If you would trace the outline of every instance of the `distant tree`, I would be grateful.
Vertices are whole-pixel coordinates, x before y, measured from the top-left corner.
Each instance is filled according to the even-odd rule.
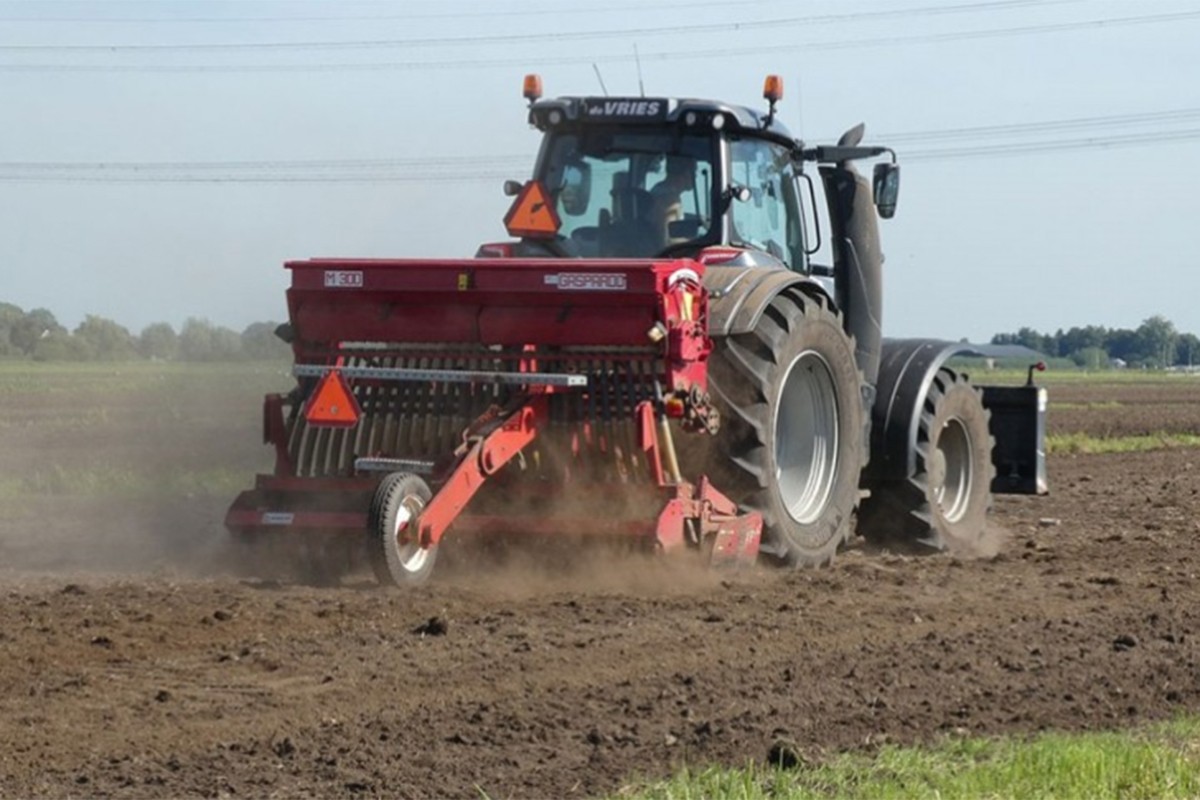
[[[221,326],[217,326],[213,328],[212,341],[212,351],[211,360],[222,361],[238,360],[243,358],[242,341],[238,333],[231,329]]]
[[[1133,331],[1128,329],[1111,329],[1106,337],[1104,347],[1110,358],[1118,358],[1130,363],[1141,362],[1141,356],[1137,334]]]
[[[1027,347],[1033,350],[1051,355],[1056,354],[1053,352],[1054,346],[1052,337],[1044,335],[1033,329],[1028,327],[1022,327],[1017,332],[1013,343]]]
[[[213,349],[213,324],[206,319],[194,318],[188,318],[184,323],[178,336],[179,356],[185,361],[198,361],[211,360]]]
[[[61,328],[50,332],[38,340],[33,349],[32,356],[35,361],[86,361],[91,359],[93,355],[87,342]]]
[[[1097,370],[1107,367],[1109,363],[1109,356],[1103,348],[1094,346],[1089,346],[1074,351],[1071,356],[1072,359],[1076,365],[1082,368],[1090,370]]]
[[[1177,346],[1177,353],[1176,364],[1180,366],[1194,366],[1200,363],[1200,339],[1195,334],[1189,333],[1180,334]]]
[[[12,303],[0,302],[0,357],[20,355],[21,351],[12,342],[10,334],[12,327],[24,317],[25,311]]]
[[[1043,350],[1044,353],[1052,357],[1065,357],[1069,355],[1070,351],[1066,349],[1066,334],[1061,327],[1052,335],[1047,334],[1046,341],[1047,349]]]
[[[179,335],[179,353],[181,358],[188,361],[211,361],[236,360],[242,356],[242,346],[241,337],[235,332],[227,328],[215,326],[207,319],[189,318],[184,324]]]
[[[1145,320],[1136,332],[1139,353],[1143,362],[1162,368],[1174,364],[1178,333],[1173,323],[1161,315],[1155,315]]]
[[[138,351],[144,358],[159,360],[172,360],[178,356],[180,347],[179,337],[169,323],[159,322],[150,325],[143,329],[138,339],[137,346]]]
[[[1059,347],[1063,355],[1074,358],[1076,354],[1089,349],[1103,349],[1107,331],[1103,326],[1087,326],[1085,327],[1072,327],[1064,333],[1060,333]]]
[[[246,358],[262,360],[277,359],[286,359],[290,354],[290,347],[276,336],[274,332],[278,324],[274,322],[256,322],[248,326],[241,334],[241,345],[243,354]]]
[[[66,330],[57,321],[53,314],[48,309],[38,308],[25,313],[10,329],[9,336],[11,343],[24,354],[31,355],[36,345],[40,339],[51,333]]]
[[[136,356],[135,339],[126,328],[109,319],[94,315],[87,315],[84,320],[74,331],[74,337],[86,343],[93,359],[107,361],[129,360]]]

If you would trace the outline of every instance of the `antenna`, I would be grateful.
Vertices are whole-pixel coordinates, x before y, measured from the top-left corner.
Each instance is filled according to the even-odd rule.
[[[797,85],[797,137],[800,141],[804,141],[803,128],[804,119],[803,116],[803,100],[804,96],[802,80],[802,75],[797,75]]]
[[[599,82],[604,96],[608,97],[609,93],[604,82],[600,71],[596,63],[594,61],[592,65]]]
[[[633,48],[637,70],[640,96],[645,98],[644,86],[639,54],[636,42],[633,43]]]

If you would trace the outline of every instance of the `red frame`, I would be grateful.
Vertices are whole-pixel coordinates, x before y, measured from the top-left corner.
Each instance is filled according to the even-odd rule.
[[[471,260],[314,259],[287,263],[293,280],[287,296],[296,362],[339,367],[345,342],[468,343],[505,346],[535,353],[536,349],[570,346],[655,348],[664,367],[659,382],[674,403],[694,403],[707,392],[707,360],[713,346],[708,334],[708,296],[702,284],[704,265],[695,261],[476,258]],[[225,520],[229,529],[246,534],[288,528],[362,533],[366,523],[366,504],[379,478],[329,479],[297,477],[288,451],[283,396],[270,394],[264,402],[264,437],[276,450],[275,476],[259,476],[257,488],[238,497]],[[636,407],[637,438],[664,504],[654,524],[621,523],[617,528],[651,537],[666,551],[707,538],[714,541],[714,554],[742,560],[756,553],[762,521],[757,513],[744,514],[705,479],[675,482],[664,468],[659,426],[664,404],[646,401]],[[555,387],[529,387],[524,401],[504,412],[486,414],[465,430],[466,441],[446,467],[415,531],[424,545],[435,546],[457,519],[472,524],[463,514],[479,487],[533,440],[548,419],[548,397]],[[520,371],[537,371],[534,357],[521,357]]]

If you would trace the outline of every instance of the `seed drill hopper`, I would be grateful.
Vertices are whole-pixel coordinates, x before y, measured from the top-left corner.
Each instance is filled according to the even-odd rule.
[[[591,533],[629,536],[661,550],[703,546],[719,559],[753,561],[762,521],[755,512],[741,512],[702,475],[690,481],[681,474],[673,438],[705,435],[720,423],[707,394],[708,297],[701,281],[705,266],[692,261],[478,259],[463,261],[317,260],[288,263],[292,278],[288,302],[297,389],[289,396],[269,396],[265,404],[264,437],[275,449],[277,468],[234,502],[226,524],[242,538],[285,533],[312,550],[310,560],[338,561],[342,544],[358,545],[368,530],[368,552],[380,579],[402,583],[424,580],[434,563],[440,542],[450,528],[496,535]]]

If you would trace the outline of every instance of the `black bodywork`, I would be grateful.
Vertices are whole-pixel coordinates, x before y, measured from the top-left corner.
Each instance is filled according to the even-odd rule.
[[[715,338],[752,331],[771,300],[787,287],[797,286],[812,297],[823,297],[843,314],[845,328],[855,341],[857,363],[863,377],[863,400],[871,417],[870,460],[863,474],[864,489],[913,477],[918,424],[926,394],[938,370],[966,346],[932,339],[883,339],[882,334],[882,252],[872,184],[855,169],[853,161],[892,154],[888,148],[859,146],[862,127],[850,130],[837,145],[811,147],[794,138],[773,115],[753,109],[708,100],[651,98],[559,98],[542,100],[530,105],[530,123],[546,133],[535,176],[546,174],[548,151],[557,132],[651,126],[692,133],[705,130],[718,145],[730,137],[761,139],[787,148],[805,180],[820,180],[826,202],[822,234],[828,236],[833,265],[818,265],[808,260],[790,267],[772,254],[751,248],[730,253],[728,260],[706,268],[705,283],[710,292],[710,332]],[[990,430],[994,439],[995,493],[1043,494],[1047,491],[1044,448],[1046,402],[1044,389],[1033,387],[981,387],[984,405],[991,411]],[[739,189],[725,181],[726,170],[714,170],[713,203],[722,220],[701,239],[648,256],[694,256],[713,246],[736,246],[726,214]],[[520,255],[564,255],[546,242],[524,241]]]

